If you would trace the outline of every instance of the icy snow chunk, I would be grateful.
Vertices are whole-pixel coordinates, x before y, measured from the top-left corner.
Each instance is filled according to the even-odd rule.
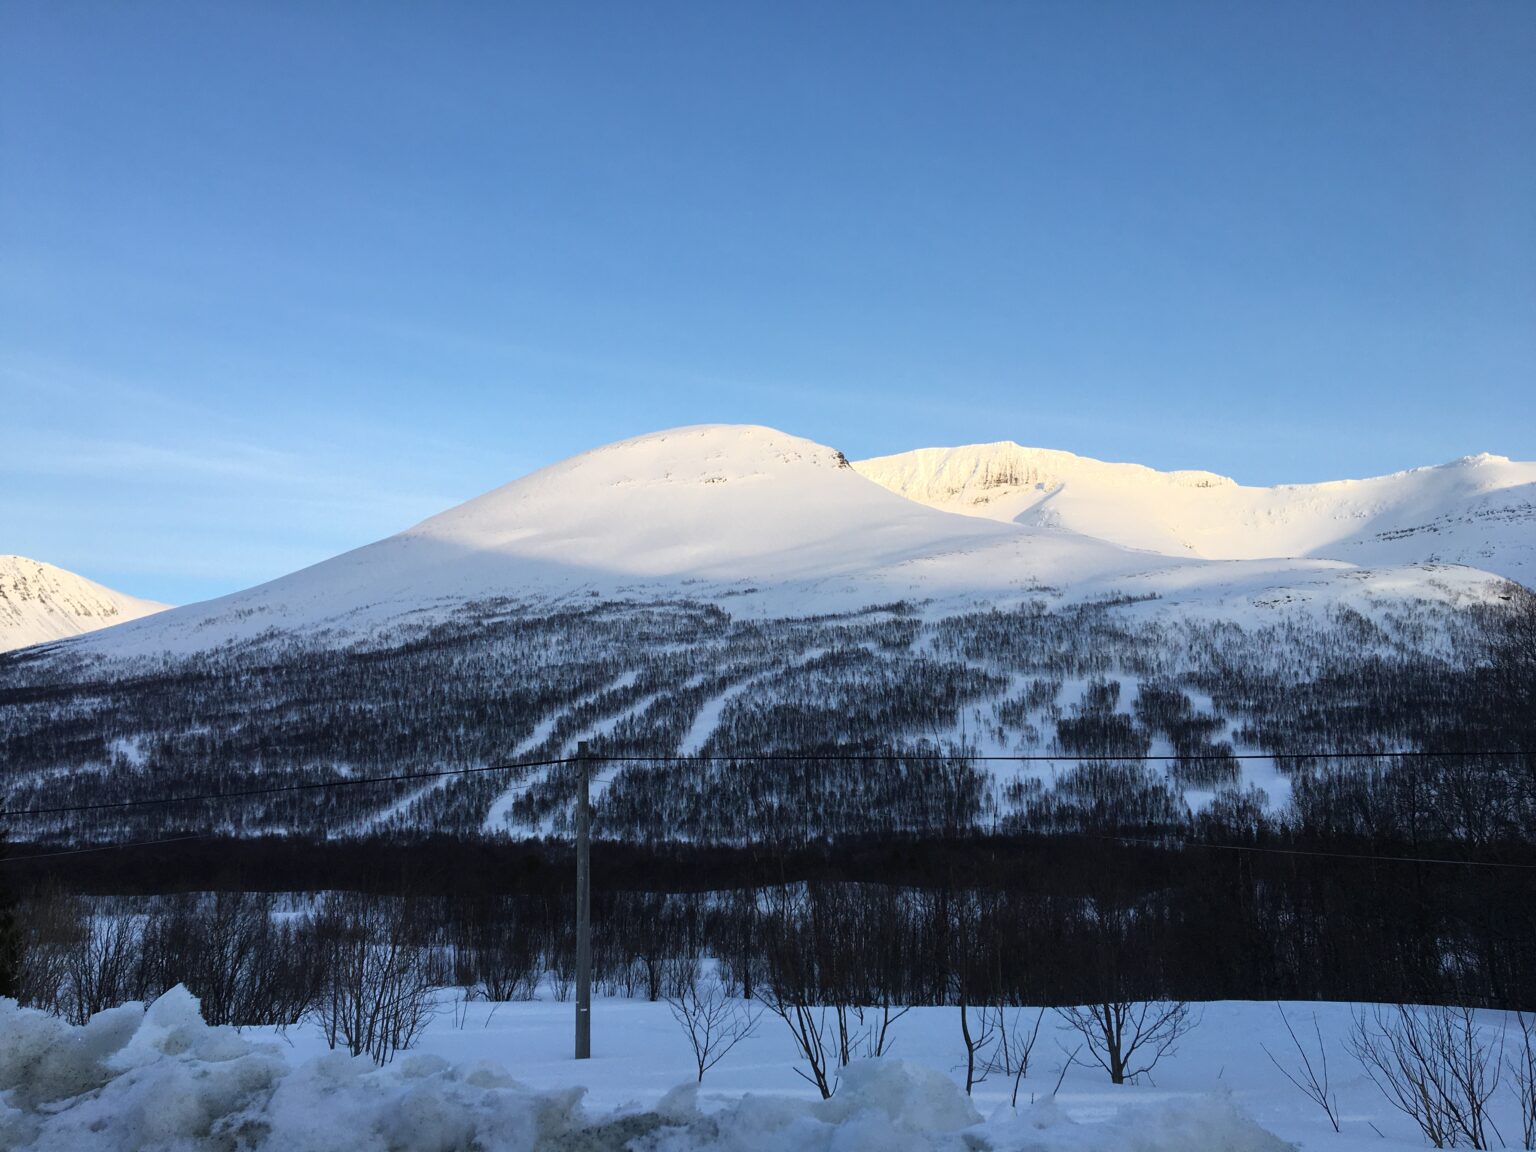
[[[894,1059],[855,1061],[843,1069],[841,1086],[835,1096],[821,1105],[823,1117],[834,1122],[846,1121],[861,1112],[877,1112],[898,1129],[917,1132],[945,1132],[958,1131],[980,1122],[981,1118],[969,1099],[951,1079],[934,1069]]]
[[[655,1112],[667,1122],[679,1125],[685,1124],[699,1116],[698,1099],[699,1085],[696,1081],[682,1084],[671,1090],[659,1100]]]
[[[897,1060],[858,1061],[843,1069],[839,1087],[832,1100],[820,1101],[749,1095],[713,1114],[690,1119],[680,1090],[667,1095],[657,1113],[676,1126],[659,1128],[634,1147],[661,1152],[704,1152],[715,1148],[735,1152],[930,1152],[988,1147],[985,1140],[966,1139],[961,1133],[979,1123],[981,1117],[953,1081],[935,1070]]]
[[[253,1051],[256,1047],[229,1026],[210,1027],[204,1023],[200,1014],[200,1003],[184,986],[178,984],[154,1001],[145,1012],[132,1038],[110,1061],[115,1069],[125,1070],[155,1061],[162,1056],[175,1056],[191,1052],[197,1059],[217,1062],[236,1059]]]
[[[107,1083],[113,1075],[106,1062],[131,1040],[143,1017],[143,1005],[133,1003],[99,1013],[77,1029],[40,1011],[20,1008],[14,1000],[0,1001],[0,1091],[10,1094],[13,1103],[26,1107],[67,1099]]]
[[[96,1149],[194,1149],[237,1146],[237,1133],[246,1133],[286,1066],[271,1050],[247,1043],[223,1029],[209,1029],[196,1020],[196,1003],[181,990],[157,1016],[135,1003],[98,1014],[82,1028],[74,1029],[55,1021],[52,1046],[24,1068],[22,1077],[5,1079],[4,1146],[48,1152]],[[7,1001],[0,1009],[0,1049],[9,1050],[13,1036],[39,1034],[29,1014]]]

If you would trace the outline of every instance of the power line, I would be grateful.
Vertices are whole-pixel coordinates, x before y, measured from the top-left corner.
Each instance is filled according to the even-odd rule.
[[[1163,849],[1174,846],[1202,850],[1341,859],[1350,861],[1507,869],[1521,871],[1536,871],[1536,864],[1377,854],[1210,843],[1185,839],[1170,839],[1077,833],[1065,833],[1070,838],[1084,837],[1110,842],[1148,846]],[[159,839],[118,843],[32,853],[20,856],[0,856],[0,866],[27,861],[210,839],[215,833],[195,833]],[[1050,839],[1059,834],[1046,834]]]
[[[1534,754],[1518,750],[1440,751],[1412,750],[1209,754],[1000,754],[972,755],[952,753],[896,752],[721,754],[596,755],[595,761],[628,764],[687,764],[748,762],[771,763],[883,763],[903,761],[934,761],[972,763],[1082,763],[1211,762],[1312,759],[1316,760],[1410,758],[1524,757]],[[570,765],[577,760],[564,757],[481,766],[276,785],[233,791],[0,811],[0,819],[68,814],[242,798],[383,783],[411,782],[485,773]]]
[[[1536,864],[1407,856],[1398,856],[1305,849],[1292,849],[1246,845],[1219,844],[1176,838],[1170,842],[1183,847],[1216,851],[1229,851],[1294,856],[1323,857],[1362,861],[1429,864],[1468,867],[1481,867],[1536,871]],[[1118,842],[1168,848],[1170,841],[1153,838],[1103,835],[1094,838]]]
[[[20,856],[0,855],[0,865],[47,858],[111,851],[212,838],[213,833],[195,833],[154,840],[128,842],[32,853]]]
[[[907,752],[791,753],[677,754],[640,755],[599,755],[597,759],[613,762],[645,763],[735,762],[740,761],[773,762],[884,762],[896,760],[930,760],[976,762],[1173,762],[1335,759],[1518,757],[1536,755],[1524,750],[1381,750],[1373,751],[1317,752],[1090,754],[985,754]]]
[[[62,814],[231,799],[371,784],[425,780],[490,772],[549,767],[570,762],[562,758],[422,772],[395,774],[367,777],[348,777],[325,781],[284,784],[232,791],[169,797],[150,797],[130,800],[30,809],[0,811],[0,818],[11,818]]]
[[[153,840],[126,842],[32,853],[21,856],[0,855],[0,866],[31,860],[160,845],[213,838],[217,833],[205,832],[188,834]],[[498,795],[498,800],[526,795],[538,786],[551,784],[547,779],[516,785]],[[501,765],[459,770],[418,774],[424,777],[439,777],[505,769],[513,766]],[[610,784],[624,769],[612,769],[592,778],[591,784]],[[380,777],[331,782],[326,783],[332,785],[375,782],[393,777]],[[557,760],[532,762],[520,766],[535,767],[574,762]],[[223,798],[259,793],[258,789],[251,792],[217,794]],[[165,801],[174,804],[180,800]]]

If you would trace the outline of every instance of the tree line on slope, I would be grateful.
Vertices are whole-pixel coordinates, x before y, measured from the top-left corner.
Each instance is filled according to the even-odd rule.
[[[1161,618],[1136,601],[1053,606],[1045,600],[925,621],[902,602],[839,616],[747,621],[690,601],[600,603],[555,611],[508,601],[475,605],[447,622],[341,649],[277,637],[185,658],[103,660],[43,652],[0,656],[0,778],[11,810],[123,803],[169,793],[200,794],[260,788],[275,781],[316,787],[231,803],[199,802],[17,820],[12,836],[37,841],[136,840],[195,831],[247,835],[536,835],[567,830],[576,774],[570,766],[346,787],[346,780],[558,758],[587,737],[597,758],[702,753],[708,763],[636,764],[599,798],[597,823],[612,835],[722,840],[860,835],[879,830],[941,835],[959,826],[1069,827],[1095,788],[1171,818],[1189,790],[1212,793],[1227,808],[1252,803],[1236,748],[1280,754],[1276,767],[1305,804],[1341,793],[1340,811],[1402,805],[1392,761],[1327,760],[1326,753],[1396,749],[1530,750],[1530,662],[1517,657],[1531,596],[1512,592],[1508,608],[1459,612],[1413,605],[1369,619],[1343,608],[1320,622],[1285,616],[1264,627]],[[1457,789],[1488,791],[1502,827],[1530,829],[1529,760],[1481,758]],[[975,757],[988,751],[1061,756],[1058,773],[1009,771]],[[1167,758],[1148,768],[1073,766],[1074,757],[1142,757],[1153,751]],[[785,772],[783,755],[818,758]]]

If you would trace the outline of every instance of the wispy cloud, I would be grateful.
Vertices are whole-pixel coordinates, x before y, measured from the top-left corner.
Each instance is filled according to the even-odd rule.
[[[207,479],[254,480],[285,485],[323,483],[328,476],[313,470],[293,454],[254,444],[220,441],[196,449],[141,442],[90,437],[28,434],[24,436],[8,436],[1,442],[0,471],[37,476],[90,478],[140,483]]]

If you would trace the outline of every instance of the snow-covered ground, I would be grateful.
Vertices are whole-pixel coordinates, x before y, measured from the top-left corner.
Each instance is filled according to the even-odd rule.
[[[1352,1009],[1338,1004],[1286,1004],[1296,1034],[1311,1048],[1316,1014],[1338,1100],[1342,1132],[1285,1080],[1263,1049],[1291,1067],[1298,1059],[1273,1003],[1220,1002],[1203,1006],[1199,1026],[1140,1085],[1112,1086],[1100,1070],[1071,1066],[1053,1098],[1065,1052],[1077,1043],[1048,1012],[1016,1110],[1008,1104],[1012,1084],[989,1079],[968,1102],[961,1089],[963,1050],[955,1008],[918,1008],[895,1024],[894,1056],[845,1068],[837,1095],[826,1103],[796,1075],[789,1033],[772,1015],[708,1074],[696,1096],[690,1048],[664,1003],[601,999],[594,1004],[593,1060],[571,1060],[572,1006],[551,1001],[455,1006],[446,991],[438,1015],[417,1047],[383,1068],[327,1050],[317,1028],[227,1030],[203,1026],[190,995],[176,988],[147,1010],[133,1005],[104,1013],[82,1029],[0,1001],[0,1148],[45,1150],[255,1149],[426,1152],[514,1149],[600,1149],[923,1152],[930,1149],[1137,1152],[1275,1152],[1286,1147],[1383,1152],[1425,1146],[1411,1122],[1392,1109],[1343,1048]],[[1502,1096],[1495,1116],[1510,1147],[1520,1144],[1512,1094]],[[1486,1012],[1482,1021],[1492,1033],[1514,1021]]]

